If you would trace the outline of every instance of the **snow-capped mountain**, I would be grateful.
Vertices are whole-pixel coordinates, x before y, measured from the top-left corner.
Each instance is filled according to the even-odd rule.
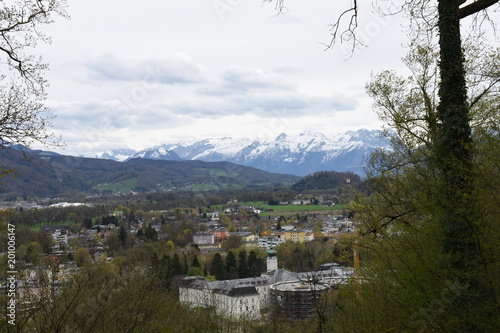
[[[127,160],[131,156],[137,153],[138,152],[134,150],[129,148],[122,148],[120,149],[114,149],[105,151],[102,155],[98,156],[100,158],[113,160],[118,161],[123,161]]]
[[[191,144],[183,143],[166,144],[143,150],[129,157],[132,158],[142,158],[176,160],[180,159],[191,160],[201,160],[209,162],[220,161],[226,161],[256,168],[271,172],[303,176],[319,171],[351,171],[360,175],[364,176],[364,168],[368,154],[377,148],[390,146],[388,139],[380,137],[381,132],[377,130],[366,130],[362,129],[329,136],[315,132],[305,132],[295,135],[280,134],[273,140],[256,139],[216,138],[202,140]]]
[[[160,160],[184,160],[174,151],[166,148],[162,145],[163,146],[159,146],[152,148],[143,150],[132,155],[130,158],[140,158]]]

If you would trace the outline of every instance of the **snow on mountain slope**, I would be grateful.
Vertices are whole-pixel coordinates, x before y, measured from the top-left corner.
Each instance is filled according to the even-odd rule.
[[[163,145],[159,146],[158,146],[144,150],[141,151],[131,156],[130,158],[140,158],[160,160],[183,160],[175,151],[168,149]]]
[[[366,164],[366,159],[370,152],[381,147],[389,147],[389,141],[385,138],[381,138],[380,131],[362,129],[329,136],[315,132],[305,132],[295,135],[290,135],[282,133],[273,140],[222,138],[214,138],[206,139],[190,144],[181,143],[167,144],[143,150],[131,156],[133,158],[202,160],[210,162],[217,161],[227,161],[261,169],[265,171],[303,176],[319,171],[331,170],[338,171],[351,171],[364,176],[365,174],[363,169]]]
[[[124,161],[130,157],[137,153],[138,152],[134,150],[129,148],[125,148],[121,149],[114,149],[105,151],[104,153],[97,157],[101,158],[113,160],[118,161]]]

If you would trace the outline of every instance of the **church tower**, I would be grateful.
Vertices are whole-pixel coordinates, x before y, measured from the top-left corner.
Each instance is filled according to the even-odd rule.
[[[267,255],[268,255],[266,262],[267,262],[267,272],[273,271],[278,269],[278,262],[277,253],[275,250],[271,249],[267,251]]]

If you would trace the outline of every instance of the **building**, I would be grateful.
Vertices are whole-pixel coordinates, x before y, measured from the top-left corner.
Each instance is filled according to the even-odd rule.
[[[260,318],[261,314],[261,306],[267,306],[267,298],[269,294],[270,285],[267,278],[261,277],[219,281],[207,281],[201,277],[187,277],[181,281],[179,289],[179,299],[181,303],[193,307],[201,307],[208,308],[213,307],[218,314],[234,318],[246,318],[253,319]]]
[[[207,218],[208,218],[213,221],[219,221],[220,219],[219,214],[220,216],[220,212],[219,211],[216,211],[212,212],[208,212],[207,214]]]
[[[328,284],[324,283],[319,283],[313,282],[309,283],[304,281],[286,281],[278,283],[272,285],[270,289],[270,300],[276,315],[297,320],[309,318],[314,315],[317,307],[324,301],[323,298],[327,291],[330,289]]]
[[[267,237],[259,238],[258,241],[258,246],[262,248],[269,249],[271,249],[285,242],[286,241],[282,238],[277,236],[265,236]]]
[[[271,249],[267,251],[268,256],[266,261],[267,267],[267,271],[269,272],[278,270],[278,266],[277,251]]]
[[[299,243],[306,242],[314,240],[314,234],[310,231],[305,230],[301,229],[302,230],[297,230],[285,231],[283,234],[285,241],[297,242]]]
[[[193,234],[193,243],[200,245],[207,244],[214,244],[215,240],[214,242],[215,239],[213,234],[208,232],[195,232],[197,233]]]
[[[251,319],[257,319],[262,317],[262,313],[272,306],[276,308],[279,314],[294,319],[303,319],[314,313],[315,308],[323,294],[343,283],[354,275],[352,270],[343,268],[335,264],[324,264],[319,271],[298,273],[290,272],[284,269],[279,269],[275,250],[268,250],[267,267],[268,271],[259,277],[218,281],[207,281],[202,277],[187,277],[181,281],[179,289],[179,299],[181,303],[193,307],[214,308],[216,313],[236,319],[246,318]]]
[[[215,242],[219,242],[225,240],[227,237],[228,233],[227,229],[222,227],[217,227],[219,228],[216,228],[209,230],[210,233],[214,235],[214,240]]]
[[[39,229],[42,231],[51,234],[51,235],[55,242],[55,250],[61,250],[65,249],[68,244],[68,236],[71,232],[71,228],[67,226],[61,225],[50,225],[46,226],[43,226]]]

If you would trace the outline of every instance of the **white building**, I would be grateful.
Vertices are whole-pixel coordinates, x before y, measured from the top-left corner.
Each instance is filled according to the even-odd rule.
[[[214,234],[207,232],[196,232],[198,233],[193,234],[193,243],[200,245],[207,244],[214,244],[215,240]]]
[[[265,236],[267,237],[259,238],[258,241],[258,246],[262,248],[269,249],[271,249],[285,242],[284,238],[283,238],[276,236]]]
[[[192,277],[187,277],[181,281],[179,289],[179,299],[181,303],[193,307],[214,308],[217,314],[236,319],[246,318],[251,319],[261,318],[261,312],[276,302],[271,291],[276,285],[295,285],[315,283],[320,283],[325,290],[345,282],[354,275],[352,270],[343,268],[334,263],[322,265],[321,270],[312,272],[295,273],[282,269],[278,269],[276,251],[269,250],[267,262],[268,272],[263,274],[259,277],[218,281],[207,281],[202,277],[198,276]],[[292,313],[297,310],[286,308]],[[274,290],[282,290],[276,286]],[[283,295],[275,293],[275,297]]]
[[[194,307],[214,307],[217,314],[235,318],[244,318],[253,319],[260,318],[261,314],[261,306],[267,306],[270,285],[268,279],[263,277],[217,281],[207,281],[200,277],[189,277],[182,280],[179,289],[179,299],[181,303]]]

